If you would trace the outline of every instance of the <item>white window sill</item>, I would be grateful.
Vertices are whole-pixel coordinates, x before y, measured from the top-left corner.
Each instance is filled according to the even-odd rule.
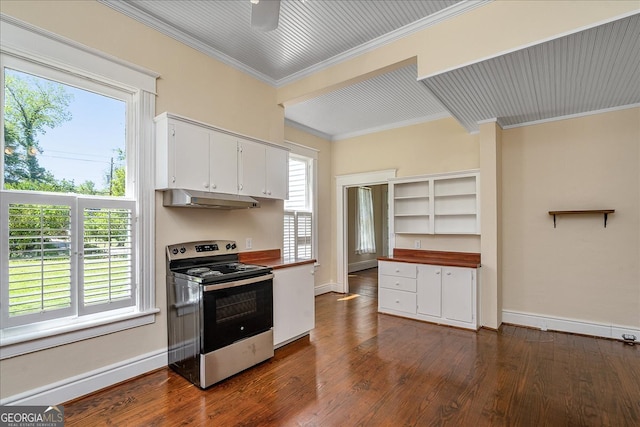
[[[121,311],[115,314],[96,316],[80,320],[76,319],[71,322],[46,328],[35,328],[31,325],[22,327],[16,327],[0,331],[0,360],[50,348],[74,342],[92,338],[144,325],[155,323],[155,316],[160,310],[156,308],[143,312]]]

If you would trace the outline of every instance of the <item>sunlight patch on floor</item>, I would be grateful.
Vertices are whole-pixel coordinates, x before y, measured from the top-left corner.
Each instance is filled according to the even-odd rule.
[[[356,298],[360,296],[359,294],[352,294],[338,299],[338,301],[343,301],[350,300]]]

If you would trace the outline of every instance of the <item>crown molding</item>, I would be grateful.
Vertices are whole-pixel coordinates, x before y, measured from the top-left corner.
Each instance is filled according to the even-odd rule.
[[[187,34],[174,28],[153,16],[137,9],[128,3],[117,0],[97,0],[98,2],[115,10],[149,27],[205,54],[247,74],[271,86],[276,86],[276,80],[238,61],[233,58],[214,49],[206,44]]]
[[[640,103],[635,103],[626,105],[596,110],[589,111],[567,115],[547,118],[538,120],[507,125],[501,125],[499,117],[497,120],[499,126],[500,125],[503,130],[506,130],[521,127],[530,126],[552,122],[577,118],[607,113],[640,107]]]
[[[330,141],[333,139],[332,135],[326,133],[302,124],[289,119],[285,118],[284,122],[285,126],[288,126],[299,130],[318,137]]]
[[[337,141],[356,137],[388,130],[400,128],[419,124],[443,119],[446,118],[453,117],[447,112],[443,113],[406,120],[398,122],[391,123],[384,125],[347,133],[339,134],[333,136],[332,141]]]

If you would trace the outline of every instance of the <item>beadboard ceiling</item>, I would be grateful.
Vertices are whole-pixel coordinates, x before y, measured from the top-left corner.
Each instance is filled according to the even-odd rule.
[[[478,122],[494,119],[505,128],[538,121],[640,104],[640,14],[622,19],[418,81],[414,64],[285,108],[286,123],[332,140],[336,140],[390,128],[453,116],[471,133],[477,130]],[[205,53],[276,87],[284,85],[377,46],[483,5],[487,1],[449,0],[385,0],[367,1],[345,0],[282,0],[279,29],[264,33],[250,28],[251,5],[249,0],[213,1],[183,0],[99,0],[104,4]]]
[[[640,14],[623,19],[474,64],[426,79],[422,82],[466,129],[472,132],[478,129],[478,122],[494,119],[504,128],[593,112],[640,104]]]

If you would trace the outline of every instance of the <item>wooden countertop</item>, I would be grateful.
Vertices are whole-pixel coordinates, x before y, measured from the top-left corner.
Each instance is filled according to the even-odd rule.
[[[481,266],[479,253],[438,251],[420,250],[394,248],[392,257],[379,257],[378,260],[383,261],[389,261],[413,263],[437,265],[472,268],[477,268]]]
[[[316,260],[314,259],[307,260],[307,259],[302,260],[284,259],[281,255],[281,251],[278,249],[272,249],[268,250],[264,250],[248,252],[243,252],[239,253],[239,262],[248,263],[270,267],[274,269],[279,269],[308,264],[314,264]]]

